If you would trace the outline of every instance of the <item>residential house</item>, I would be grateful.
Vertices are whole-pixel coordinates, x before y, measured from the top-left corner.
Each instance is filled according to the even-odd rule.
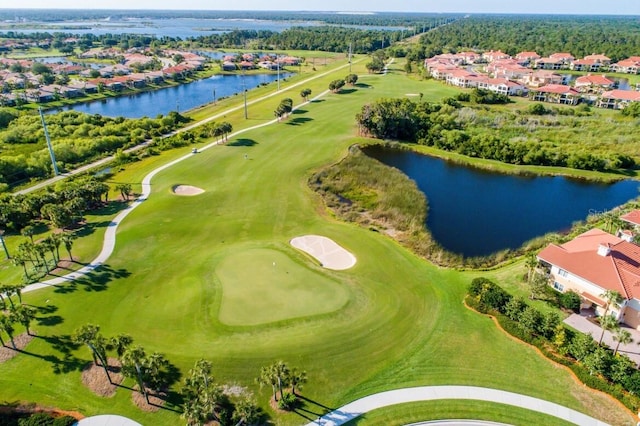
[[[575,60],[575,57],[569,53],[561,52],[563,53],[555,53],[550,55],[549,58],[553,60],[558,60],[565,64],[566,65],[568,65]]]
[[[491,91],[499,94],[511,96],[520,96],[526,94],[528,90],[525,86],[521,84],[507,79],[501,78],[485,78],[478,81],[477,86],[479,89],[483,89]]]
[[[603,65],[602,63],[596,60],[592,59],[581,59],[573,61],[570,65],[570,69],[576,71],[598,72]]]
[[[560,292],[574,291],[582,297],[583,307],[593,307],[600,316],[606,311],[620,321],[633,328],[640,329],[640,246],[627,241],[598,229],[592,229],[561,245],[550,244],[537,255],[538,260],[549,269],[549,274],[553,287]],[[609,306],[603,295],[607,291],[617,291],[622,297],[621,303],[614,303]]]
[[[69,86],[67,87],[78,90],[82,93],[87,94],[96,93],[98,88],[98,86],[89,82],[85,81],[76,81],[67,85]]]
[[[560,84],[551,84],[537,88],[531,89],[530,95],[532,100],[545,102],[556,103],[566,105],[576,105],[581,99],[580,93],[572,87]]]
[[[540,55],[533,51],[524,51],[519,53],[515,56],[515,60],[516,60],[518,64],[526,67],[534,65],[536,60],[541,59]]]
[[[588,60],[593,60],[599,63],[603,66],[609,66],[611,63],[611,59],[603,54],[591,54],[593,55],[588,55],[583,58],[583,59]]]
[[[640,233],[640,210],[634,210],[629,213],[620,216],[621,220],[630,224],[634,226],[635,230]]]
[[[242,70],[251,70],[256,68],[255,64],[253,62],[249,61],[244,61],[244,60],[240,62],[239,65]]]
[[[450,71],[446,76],[446,83],[452,85],[463,88],[477,87],[479,81],[482,77],[475,73],[468,71],[464,69],[456,69]]]
[[[536,69],[549,70],[559,70],[565,68],[565,63],[562,59],[545,58],[541,58],[536,60],[534,64]]]
[[[640,74],[640,56],[634,56],[618,62],[614,64],[609,67],[610,71],[619,73],[634,74]]]
[[[237,68],[236,64],[234,62],[228,61],[224,61],[222,64],[222,70],[225,71],[235,71]]]
[[[531,73],[525,75],[521,81],[525,84],[530,87],[540,87],[545,85],[554,84],[561,84],[564,80],[563,76],[554,72],[546,70],[538,70]]]
[[[598,106],[602,108],[615,109],[623,109],[631,103],[640,101],[640,92],[636,91],[630,91],[626,90],[614,89],[614,90],[603,92],[601,96],[599,101]]]
[[[482,58],[487,62],[492,62],[497,60],[506,59],[510,59],[510,55],[507,54],[499,50],[497,51],[490,50],[492,51],[485,52],[482,54]]]
[[[598,92],[604,90],[610,90],[614,89],[616,85],[615,81],[608,78],[604,75],[592,75],[588,74],[588,75],[578,77],[575,81],[574,86],[577,89],[583,92]]]

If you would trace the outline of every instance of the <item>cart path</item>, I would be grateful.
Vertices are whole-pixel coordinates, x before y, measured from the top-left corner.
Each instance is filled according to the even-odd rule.
[[[490,388],[467,386],[424,386],[399,389],[374,394],[359,399],[332,411],[304,426],[337,426],[342,425],[364,414],[373,410],[398,404],[446,399],[453,400],[475,400],[491,402],[514,406],[542,413],[582,426],[608,426],[608,424],[572,409],[544,400],[520,394]]]

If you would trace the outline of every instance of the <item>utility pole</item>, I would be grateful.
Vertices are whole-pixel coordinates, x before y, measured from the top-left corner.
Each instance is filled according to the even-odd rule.
[[[280,70],[281,64],[279,59],[279,55],[277,53],[276,57],[277,71],[277,91],[280,91]]]
[[[245,72],[243,68],[242,77],[243,88],[244,100],[244,118],[247,119],[248,119],[247,103],[247,92],[245,82]],[[279,84],[279,79],[278,82]]]
[[[349,46],[349,72],[351,75],[352,69],[352,44],[350,41]]]
[[[43,113],[42,108],[39,108],[39,112],[44,131],[46,141],[50,156],[53,168],[54,174],[56,177],[60,174],[57,166],[54,152],[46,124]]]
[[[213,103],[215,106],[216,102],[216,91],[217,90],[213,89]]]

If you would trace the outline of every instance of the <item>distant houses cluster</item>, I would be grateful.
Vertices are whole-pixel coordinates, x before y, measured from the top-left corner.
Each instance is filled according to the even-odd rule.
[[[203,68],[208,59],[204,57],[188,51],[170,50],[162,51],[160,55],[153,54],[147,50],[139,51],[135,49],[126,52],[116,49],[90,49],[78,56],[88,62],[47,64],[41,64],[47,67],[46,74],[51,75],[57,84],[48,84],[42,73],[32,72],[35,61],[0,58],[0,106],[13,106],[21,102],[47,102],[62,98],[73,98],[97,92],[101,87],[115,91],[143,88],[149,84],[160,84],[168,78],[183,78]],[[98,66],[90,59],[117,59],[118,63],[106,66]],[[148,67],[152,62],[158,65],[154,67]],[[180,58],[180,62],[176,63],[175,58]]]
[[[263,54],[246,53],[242,54],[231,54],[223,56],[221,68],[225,71],[248,70],[258,69],[275,70],[281,69],[287,66],[296,66],[302,63],[302,59],[297,57],[285,56],[282,57],[275,54]]]
[[[640,91],[618,89],[617,81],[605,76],[604,72],[631,74],[640,74],[640,57],[635,56],[614,63],[606,56],[602,54],[587,55],[579,60],[569,53],[555,53],[547,57],[542,57],[535,52],[520,52],[514,58],[501,51],[492,51],[482,53],[470,52],[437,55],[425,60],[425,68],[432,77],[458,87],[484,89],[501,94],[512,96],[529,96],[531,100],[569,105],[575,105],[582,101],[604,108],[623,109],[632,102],[640,101]],[[583,71],[589,74],[575,78],[572,85],[566,84],[566,79],[561,70]]]

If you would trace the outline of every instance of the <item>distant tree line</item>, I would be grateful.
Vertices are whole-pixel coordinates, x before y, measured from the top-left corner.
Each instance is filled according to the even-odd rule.
[[[422,57],[427,57],[446,52],[456,52],[469,49],[480,50],[500,50],[513,56],[522,51],[535,51],[544,57],[556,52],[569,52],[578,58],[593,54],[603,53],[615,62],[630,56],[637,55],[640,50],[640,34],[635,17],[611,16],[553,16],[549,15],[529,16],[472,16],[423,34],[420,40]]]

